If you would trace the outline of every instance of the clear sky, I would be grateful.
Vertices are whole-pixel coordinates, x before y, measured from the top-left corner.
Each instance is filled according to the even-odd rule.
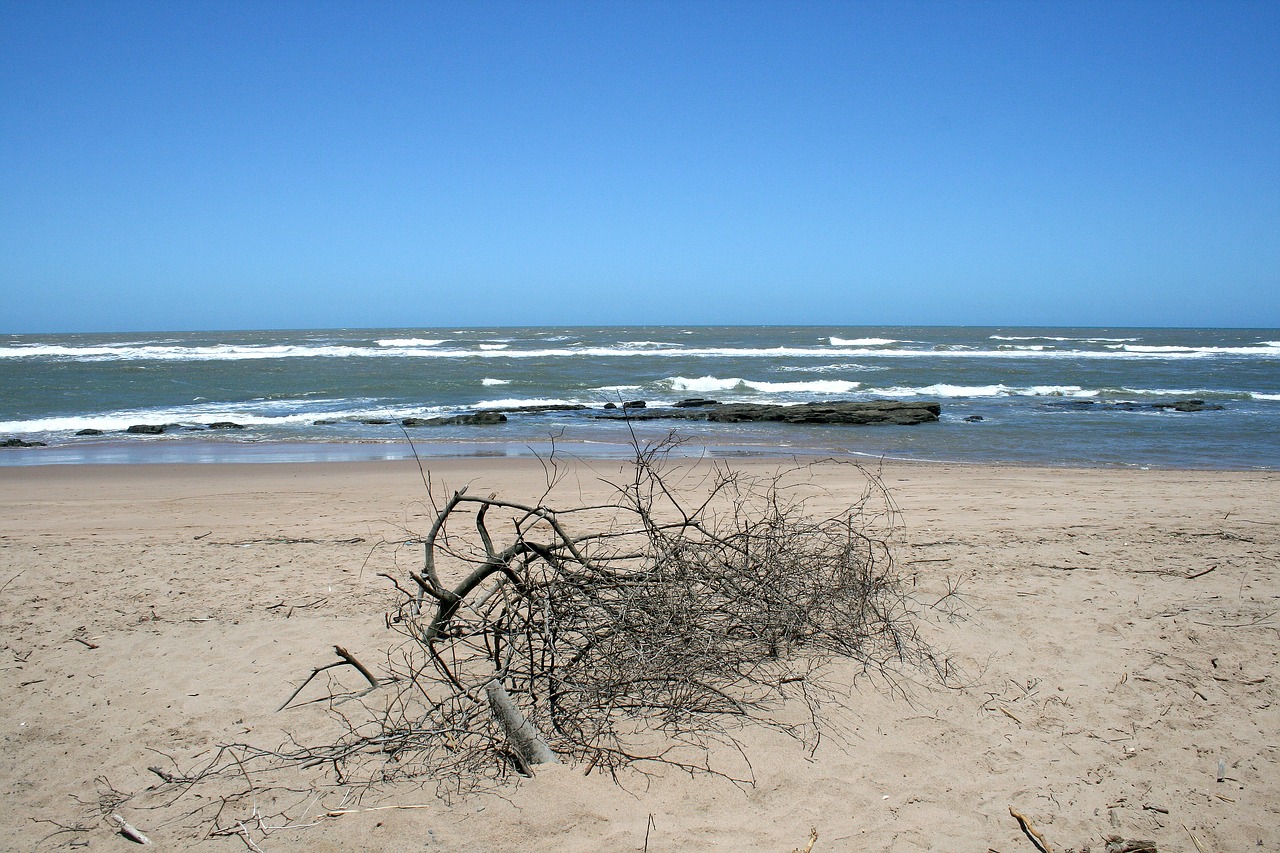
[[[1280,326],[1280,3],[1268,2],[658,2],[97,2],[0,0],[0,332],[536,324],[959,324]]]

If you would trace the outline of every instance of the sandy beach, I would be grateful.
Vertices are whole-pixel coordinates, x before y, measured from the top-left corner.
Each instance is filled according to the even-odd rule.
[[[906,672],[896,685],[864,678],[823,711],[828,733],[814,753],[767,729],[741,732],[755,785],[669,771],[604,776],[567,764],[483,793],[439,799],[434,785],[344,788],[323,767],[269,780],[292,791],[226,805],[219,825],[245,824],[248,835],[208,836],[222,788],[165,784],[149,766],[180,776],[225,743],[279,744],[325,737],[335,723],[321,704],[275,710],[313,668],[332,662],[335,644],[372,663],[394,639],[383,621],[395,592],[379,571],[405,576],[416,557],[373,545],[427,527],[423,483],[414,462],[0,467],[0,634],[3,638],[0,846],[13,850],[133,849],[105,816],[119,814],[163,849],[535,851],[676,850],[792,851],[812,851],[1036,850],[1009,810],[1021,813],[1054,851],[1103,847],[1107,836],[1154,840],[1161,851],[1280,850],[1280,474],[1274,472],[1060,469],[896,463],[881,472],[902,517],[895,560],[919,612],[921,634],[956,667],[950,684]],[[432,481],[528,501],[541,493],[545,473],[536,459],[431,459]],[[848,466],[816,469],[830,510],[857,499],[865,482]],[[564,485],[572,499],[597,495],[619,461],[575,462]],[[778,462],[740,460],[736,467],[763,471]]]

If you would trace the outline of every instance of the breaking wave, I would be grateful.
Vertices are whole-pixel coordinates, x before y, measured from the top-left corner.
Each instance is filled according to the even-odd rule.
[[[834,336],[829,339],[831,346],[881,346],[901,342],[896,339],[876,338],[844,339]]]
[[[855,381],[821,380],[806,382],[773,382],[749,380],[741,378],[721,378],[710,376],[691,378],[676,376],[666,380],[673,391],[703,393],[739,391],[753,391],[761,393],[794,393],[839,394],[848,393],[860,387],[861,383]]]

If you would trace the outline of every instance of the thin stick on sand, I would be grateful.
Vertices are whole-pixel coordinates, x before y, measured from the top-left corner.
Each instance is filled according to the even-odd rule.
[[[342,660],[323,666],[314,668],[312,672],[296,690],[277,708],[277,712],[284,710],[319,673],[334,667],[349,665],[358,670],[370,684],[370,691],[380,686],[378,679],[357,659],[341,646],[334,645],[334,651]]]
[[[1034,828],[1026,817],[1010,806],[1009,809],[1010,814],[1017,820],[1022,830],[1042,853],[1052,853],[1052,849],[1044,838],[1042,834]]]
[[[819,836],[816,828],[811,828],[809,840],[804,848],[796,848],[792,853],[811,853]]]

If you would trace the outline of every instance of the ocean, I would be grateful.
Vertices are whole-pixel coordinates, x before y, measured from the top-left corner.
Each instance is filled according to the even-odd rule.
[[[9,335],[0,338],[0,438],[46,445],[0,448],[0,465],[167,462],[302,461],[402,458],[411,455],[407,435],[420,455],[525,455],[551,451],[589,457],[626,455],[633,430],[644,441],[675,431],[688,440],[681,452],[713,455],[770,454],[1073,466],[1264,469],[1280,467],[1280,329],[1224,329],[894,327],[665,327],[366,329],[128,334]],[[841,400],[928,400],[942,404],[939,422],[913,426],[798,426],[654,420],[632,423],[597,418],[604,404],[643,400],[650,410],[694,396],[728,402],[794,403]],[[488,409],[509,410],[503,424],[401,427],[400,419],[442,417]],[[1205,400],[1206,410],[1182,413],[1155,405],[1190,399]],[[166,425],[162,434],[138,435],[122,432],[136,424]],[[522,408],[574,404],[590,407],[572,411],[509,411]],[[234,422],[244,429],[206,429],[215,422]]]

